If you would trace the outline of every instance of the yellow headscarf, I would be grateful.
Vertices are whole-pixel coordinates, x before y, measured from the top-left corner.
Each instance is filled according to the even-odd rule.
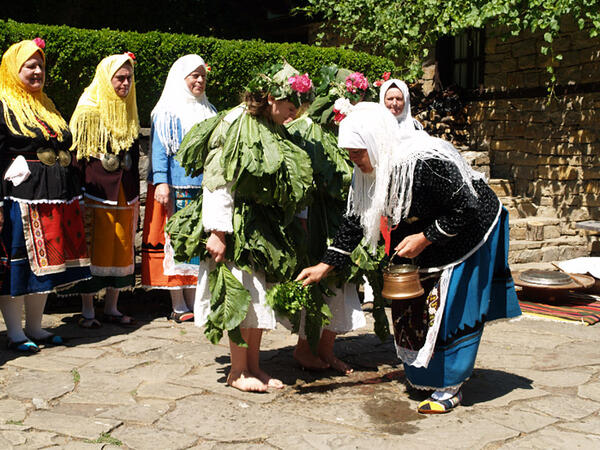
[[[128,61],[133,68],[133,59],[127,53],[120,55],[112,55],[105,58],[98,64],[94,78],[80,98],[74,112],[69,125],[73,136],[73,144],[72,149],[77,149],[77,159],[96,157],[108,152],[107,144],[109,144],[111,153],[117,154],[130,148],[134,140],[138,137],[140,129],[136,101],[135,82],[132,76],[131,87],[127,97],[122,98],[117,95],[112,85],[111,81],[116,72]]]
[[[42,90],[32,93],[28,91],[19,77],[19,73],[24,63],[36,53],[40,53],[45,65],[45,55],[42,49],[32,40],[25,40],[13,45],[4,53],[0,67],[0,101],[2,102],[4,119],[10,131],[15,134],[36,137],[35,131],[39,129],[45,138],[50,138],[50,132],[38,120],[44,122],[52,132],[56,133],[58,139],[62,141],[64,132],[69,130],[66,122],[57,110],[54,104]]]

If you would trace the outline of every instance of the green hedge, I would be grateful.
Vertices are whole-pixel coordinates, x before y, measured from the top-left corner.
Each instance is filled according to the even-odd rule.
[[[2,53],[13,43],[38,36],[45,39],[48,71],[46,91],[66,118],[70,116],[79,97],[92,78],[98,62],[107,55],[127,51],[135,53],[137,61],[136,70],[138,104],[142,125],[148,125],[150,112],[158,99],[171,64],[183,54],[196,53],[202,56],[212,68],[208,81],[207,94],[211,102],[219,109],[230,107],[238,103],[243,88],[258,69],[266,62],[276,62],[283,57],[300,71],[316,75],[323,64],[332,63],[365,73],[371,81],[386,71],[393,71],[394,65],[391,60],[362,53],[334,48],[322,48],[293,43],[266,43],[262,41],[225,40],[191,35],[154,32],[142,33],[107,30],[88,30],[69,27],[19,23],[9,20],[0,22],[0,49]]]

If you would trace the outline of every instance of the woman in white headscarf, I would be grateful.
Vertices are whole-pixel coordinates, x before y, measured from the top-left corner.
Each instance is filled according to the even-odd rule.
[[[186,133],[197,123],[214,116],[217,110],[209,102],[205,93],[207,73],[207,67],[201,56],[190,54],[178,59],[171,67],[161,97],[152,112],[152,136],[151,140],[152,156],[149,178],[142,248],[142,283],[145,288],[170,289],[173,310],[170,316],[173,321],[180,322],[193,320],[193,304],[198,271],[198,260],[192,260],[184,264],[175,264],[169,239],[164,230],[166,221],[171,214],[182,208],[195,196],[202,183],[202,176],[196,177],[186,176],[185,171],[175,158],[181,142]]]
[[[347,149],[355,166],[346,219],[319,264],[303,270],[297,278],[306,284],[319,281],[337,266],[347,265],[348,256],[364,236],[374,249],[379,239],[380,216],[385,216],[395,228],[392,232],[392,244],[399,257],[411,258],[427,276],[423,278],[425,295],[410,301],[394,301],[392,305],[396,350],[404,365],[407,379],[415,388],[435,390],[432,396],[419,404],[418,411],[422,413],[444,413],[459,405],[462,397],[460,387],[471,375],[485,322],[520,315],[520,310],[507,262],[508,248],[508,214],[480,173],[474,171],[451,144],[421,131],[403,132],[388,111],[379,104],[361,103],[341,122],[338,141],[340,146]]]
[[[397,79],[389,79],[380,86],[379,103],[387,108],[393,114],[397,121],[400,128],[410,131],[415,129],[422,130],[423,128],[422,124],[412,117],[411,112],[409,89],[405,82]]]
[[[402,132],[410,132],[416,130],[423,130],[422,124],[417,120],[412,117],[411,112],[410,95],[408,87],[405,82],[397,79],[389,79],[381,85],[379,95],[379,103],[387,108],[395,117],[399,127]],[[386,254],[390,254],[390,247],[391,243],[390,238],[391,230],[388,225],[387,219],[384,216],[381,221],[381,230],[385,243]],[[365,282],[365,299],[372,300],[373,295],[369,285]]]

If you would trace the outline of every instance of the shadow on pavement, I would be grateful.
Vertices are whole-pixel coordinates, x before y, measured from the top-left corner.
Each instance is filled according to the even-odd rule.
[[[74,347],[81,344],[96,343],[118,335],[125,335],[140,328],[157,317],[169,315],[171,310],[170,297],[168,291],[156,290],[146,291],[142,289],[138,289],[131,291],[121,291],[118,306],[120,311],[133,317],[136,321],[135,325],[126,326],[114,324],[103,324],[101,328],[95,329],[85,329],[78,326],[78,321],[81,309],[81,301],[80,296],[58,297],[54,294],[49,295],[44,314],[58,314],[63,315],[62,322],[59,326],[44,328],[48,331],[61,336],[66,340],[66,347]],[[2,332],[2,339],[0,339],[0,368],[7,362],[20,357],[35,357],[37,354],[28,354],[10,350],[6,350],[7,341],[6,334]],[[96,318],[101,320],[103,308],[103,300],[95,300]],[[43,344],[40,351],[44,351]]]
[[[463,391],[463,405],[467,406],[471,406],[478,403],[487,402],[501,397],[517,389],[533,389],[532,380],[525,377],[500,370],[490,369],[477,369],[476,367],[470,380],[465,383]]]

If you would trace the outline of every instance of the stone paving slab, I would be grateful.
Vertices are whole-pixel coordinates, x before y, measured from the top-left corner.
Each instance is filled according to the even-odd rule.
[[[550,448],[572,449],[574,448],[587,449],[600,448],[600,436],[587,435],[583,434],[559,429],[560,428],[550,427],[521,437],[502,446],[499,448],[506,449],[535,449],[546,450]]]
[[[136,397],[141,398],[151,398],[167,400],[178,400],[189,396],[204,393],[201,389],[161,382],[162,383],[144,383],[136,390]]]
[[[587,382],[591,377],[591,373],[584,370],[580,371],[569,371],[569,377],[566,379],[564,371],[549,370],[551,371],[527,370],[520,370],[518,374],[532,380],[532,385],[538,387],[570,387],[579,386]]]
[[[15,448],[30,449],[50,448],[56,444],[57,434],[44,431],[27,430],[27,431],[15,434],[14,433],[9,435],[9,439],[14,439],[14,443],[11,443]]]
[[[34,371],[27,372],[23,371],[18,376],[8,381],[6,388],[6,392],[12,398],[31,401],[34,398],[39,398],[48,401],[62,396],[72,391],[75,385],[72,373],[58,372],[60,373],[50,373]]]
[[[596,401],[596,402],[600,402],[600,381],[595,382],[584,385],[578,387],[578,395],[581,397]]]
[[[122,423],[120,420],[89,418],[69,415],[58,414],[46,411],[34,411],[24,422],[24,424],[38,430],[43,430],[80,438],[85,439],[96,439],[100,434],[109,432]]]
[[[0,423],[5,424],[3,423],[21,422],[26,416],[26,406],[20,401],[12,399],[4,399],[0,401]]]
[[[15,367],[19,369],[24,369],[48,372],[69,372],[74,368],[79,368],[84,366],[91,361],[79,358],[67,357],[59,356],[57,353],[52,355],[48,355],[44,358],[20,357],[6,363],[9,366]]]
[[[598,414],[594,414],[581,420],[565,423],[558,424],[557,426],[561,429],[574,431],[585,434],[590,436],[593,435],[600,437],[600,417]]]
[[[152,448],[164,450],[173,450],[186,449],[190,447],[198,441],[200,437],[186,433],[180,433],[175,431],[163,430],[158,430],[152,427],[136,427],[124,426],[111,435],[118,439],[131,448],[137,449]]]
[[[0,360],[0,448],[144,449],[169,448],[218,449],[386,449],[436,447],[463,448],[600,448],[600,328],[525,319],[487,325],[473,375],[463,389],[463,405],[446,416],[418,416],[415,407],[428,393],[407,388],[402,365],[397,362],[392,338],[380,342],[368,327],[338,338],[335,351],[356,368],[354,373],[346,377],[329,370],[319,373],[301,370],[291,356],[297,338],[281,327],[264,335],[261,358],[263,369],[285,381],[285,389],[264,394],[243,393],[224,384],[230,364],[226,340],[215,346],[207,342],[201,329],[189,324],[174,324],[161,317],[141,322],[139,328],[130,329],[108,326],[88,333],[69,323],[65,314],[47,314],[44,320],[72,337],[68,347],[45,348],[39,354],[27,357],[5,353]]]
[[[494,422],[517,431],[525,433],[530,433],[557,422],[559,419],[540,413],[519,409],[518,407],[493,409],[485,412],[485,418]]]
[[[599,410],[600,410],[600,403],[595,402],[585,399],[575,397],[553,396],[547,396],[525,404],[533,409],[538,410],[552,416],[568,421],[574,421],[579,420]]]
[[[111,408],[101,412],[98,417],[115,419],[125,421],[129,423],[149,425],[155,422],[167,413],[170,409],[170,403],[162,400],[145,399],[133,405],[121,406]]]

